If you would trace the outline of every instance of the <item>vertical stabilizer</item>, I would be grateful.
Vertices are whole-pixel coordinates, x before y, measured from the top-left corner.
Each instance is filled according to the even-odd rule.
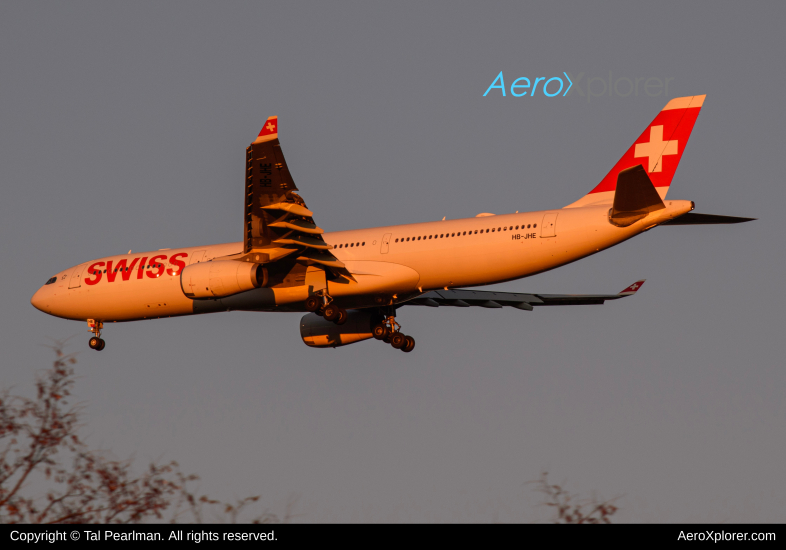
[[[613,202],[618,179],[621,172],[641,164],[661,199],[665,198],[706,96],[700,95],[672,99],[662,110],[634,142],[613,168],[590,193],[565,208],[570,208],[594,205],[609,204]]]

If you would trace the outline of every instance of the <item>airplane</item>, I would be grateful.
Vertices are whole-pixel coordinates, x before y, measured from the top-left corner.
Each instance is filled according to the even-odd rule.
[[[51,277],[31,298],[32,306],[54,316],[88,323],[90,349],[104,350],[103,324],[227,311],[306,312],[300,322],[300,336],[306,345],[317,348],[334,348],[374,338],[409,353],[415,346],[414,338],[403,333],[395,315],[402,306],[513,308],[529,311],[541,306],[600,304],[635,294],[644,281],[638,281],[616,294],[578,295],[509,293],[462,288],[510,281],[545,272],[612,247],[657,226],[742,223],[755,219],[694,213],[693,201],[665,199],[706,95],[672,98],[608,173],[587,195],[561,209],[495,215],[487,212],[470,218],[332,232],[318,228],[289,171],[278,137],[278,118],[270,117],[246,151],[243,241],[239,242],[115,255],[80,263]]]

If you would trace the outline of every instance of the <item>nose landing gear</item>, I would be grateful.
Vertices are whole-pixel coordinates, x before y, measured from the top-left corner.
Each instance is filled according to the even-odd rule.
[[[400,332],[401,325],[395,321],[395,315],[389,314],[385,316],[382,322],[376,325],[372,329],[372,333],[374,338],[390,344],[395,349],[400,349],[405,352],[411,352],[415,346],[415,341],[413,337],[405,335]]]
[[[100,321],[96,321],[92,319],[87,319],[88,326],[88,330],[95,335],[89,340],[89,347],[98,351],[103,350],[106,344],[104,340],[101,337],[101,330],[103,327],[103,323]]]

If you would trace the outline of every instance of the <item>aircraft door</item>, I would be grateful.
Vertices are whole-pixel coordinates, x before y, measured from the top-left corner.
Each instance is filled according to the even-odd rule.
[[[557,212],[550,212],[545,214],[543,218],[541,228],[541,238],[552,237],[556,237],[556,222],[558,214]]]
[[[199,251],[195,251],[191,254],[191,258],[189,264],[190,265],[195,264],[204,261],[205,250],[197,250]]]
[[[385,233],[382,239],[381,250],[382,255],[383,254],[387,254],[389,251],[389,246],[390,240],[392,233]]]
[[[73,271],[70,278],[69,285],[69,289],[78,288],[81,286],[81,282],[82,274],[87,264],[82,264],[76,267]]]

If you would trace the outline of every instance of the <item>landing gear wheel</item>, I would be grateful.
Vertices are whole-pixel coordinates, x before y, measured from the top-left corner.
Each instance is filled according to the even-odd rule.
[[[413,350],[415,346],[415,342],[414,338],[410,336],[406,336],[406,342],[402,348],[401,347],[402,351],[407,352],[407,353],[412,351]]]
[[[399,332],[397,332],[392,335],[390,343],[394,349],[402,349],[407,341],[406,339],[407,337]]]
[[[305,307],[307,311],[312,312],[316,312],[320,309],[322,305],[322,301],[316,296],[309,296],[305,301]]]
[[[104,340],[101,337],[101,331],[103,327],[103,321],[97,321],[94,319],[87,319],[88,331],[92,333],[93,337],[89,341],[89,347],[99,351],[104,348],[105,344]]]
[[[337,320],[340,316],[340,308],[334,304],[329,304],[324,310],[323,314],[325,319],[329,321],[333,321]]]
[[[346,310],[344,308],[340,308],[339,313],[339,317],[335,320],[335,324],[337,325],[341,325],[345,324],[348,318],[348,314]]]
[[[388,327],[381,323],[376,325],[372,329],[372,333],[374,338],[378,340],[384,340],[387,335],[388,335],[389,331]]]

